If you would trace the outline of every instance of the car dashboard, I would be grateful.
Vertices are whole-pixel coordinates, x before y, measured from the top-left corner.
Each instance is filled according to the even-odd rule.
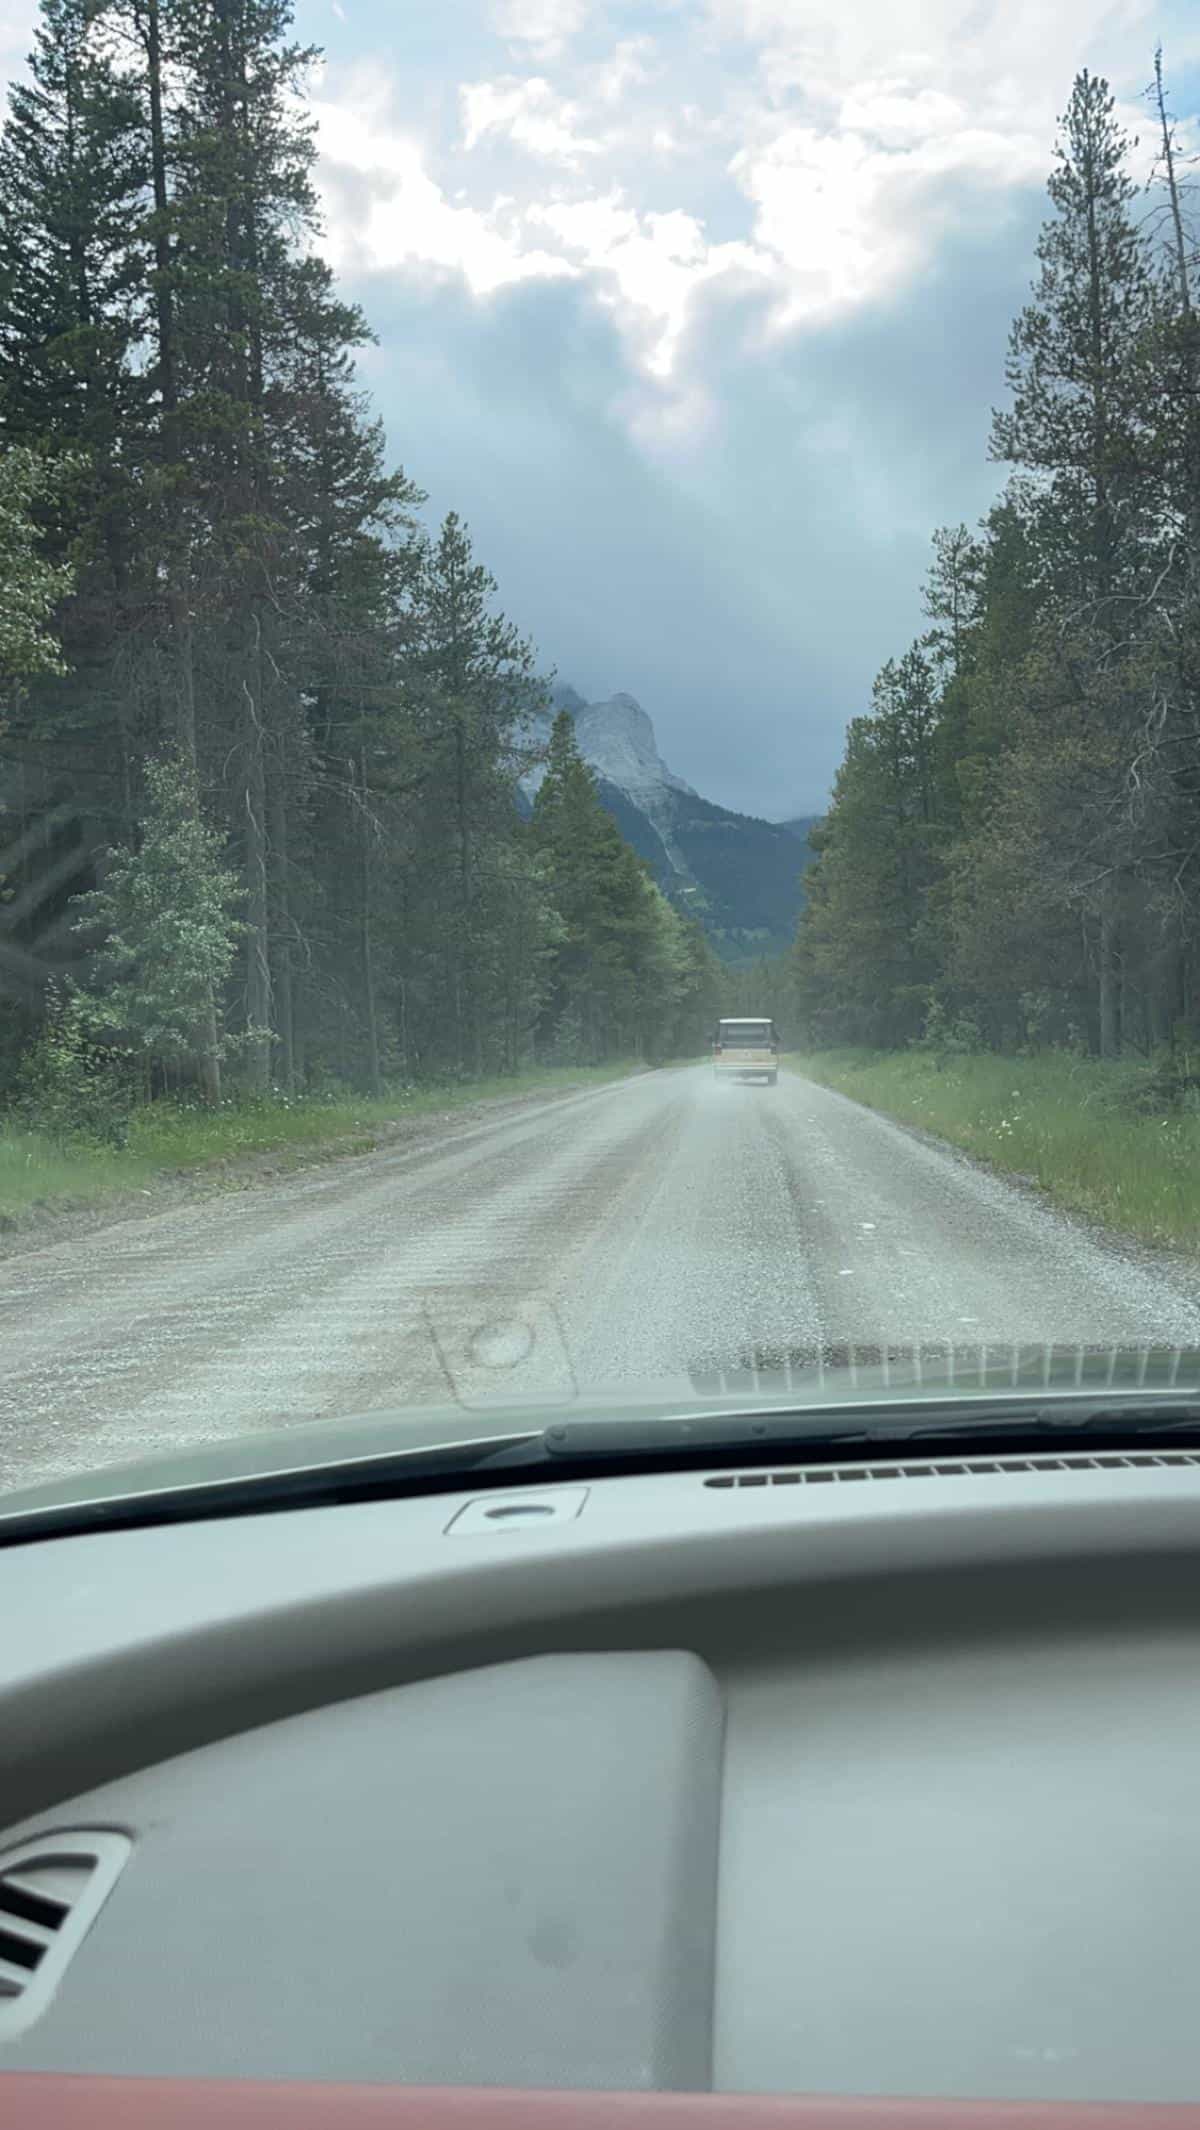
[[[1165,1450],[631,1473],[568,1484],[489,1487],[17,1543],[0,1558],[0,2119],[36,2123],[143,2121],[245,2120],[415,2123],[676,2123],[1027,2123],[1200,2119],[1194,1959],[1200,1902],[1199,1455]]]

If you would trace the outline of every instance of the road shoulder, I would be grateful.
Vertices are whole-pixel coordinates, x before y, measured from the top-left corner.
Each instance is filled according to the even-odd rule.
[[[511,1094],[486,1095],[380,1120],[370,1120],[332,1131],[329,1137],[223,1156],[185,1167],[171,1167],[84,1201],[67,1198],[34,1204],[16,1213],[0,1211],[0,1260],[104,1231],[116,1224],[142,1219],[208,1199],[251,1191],[314,1168],[345,1165],[380,1152],[391,1153],[449,1141],[478,1126],[546,1107],[651,1071],[651,1067],[631,1066],[612,1072],[581,1072],[578,1078],[549,1077],[546,1084]]]

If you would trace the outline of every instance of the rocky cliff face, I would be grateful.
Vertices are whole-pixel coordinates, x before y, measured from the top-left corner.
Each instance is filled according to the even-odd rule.
[[[659,754],[651,718],[630,694],[619,693],[605,700],[589,703],[572,688],[562,684],[553,691],[553,711],[567,709],[573,717],[580,751],[599,777],[627,793],[651,797],[664,788],[691,794],[691,787],[671,772]],[[543,743],[548,738],[553,712],[534,720],[534,736]],[[541,782],[541,769],[536,769],[523,782],[531,797]]]
[[[695,796],[692,788],[670,770],[659,755],[652,720],[632,696],[621,692],[608,700],[584,705],[574,716],[580,750],[598,775],[632,795],[640,793],[652,797],[664,788]]]
[[[801,876],[807,857],[803,822],[773,823],[733,812],[703,798],[666,766],[658,750],[651,718],[633,696],[623,693],[589,704],[572,688],[561,685],[554,693],[554,707],[571,711],[582,756],[595,771],[601,798],[627,840],[649,864],[662,888],[680,908],[697,916],[721,956],[734,961],[779,951],[790,942],[803,898]],[[543,774],[538,768],[523,781],[526,800],[531,802]],[[537,738],[549,738],[550,717],[540,720]]]

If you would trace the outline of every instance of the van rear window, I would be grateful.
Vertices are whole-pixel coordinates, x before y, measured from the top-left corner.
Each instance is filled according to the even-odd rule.
[[[772,1024],[766,1021],[758,1022],[720,1023],[717,1042],[724,1048],[736,1047],[759,1048],[769,1045],[772,1037]]]

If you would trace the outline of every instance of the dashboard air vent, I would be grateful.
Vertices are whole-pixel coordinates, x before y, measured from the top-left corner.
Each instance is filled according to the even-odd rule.
[[[50,1834],[0,1853],[0,2046],[26,2028],[47,2005],[67,1965],[115,1883],[131,1847],[127,1837],[114,1831],[74,1831]]]
[[[1128,1452],[1041,1454],[1025,1457],[973,1458],[874,1465],[814,1466],[768,1471],[747,1471],[706,1477],[702,1484],[709,1489],[755,1488],[957,1476],[1004,1475],[1030,1473],[1200,1467],[1200,1452]]]

